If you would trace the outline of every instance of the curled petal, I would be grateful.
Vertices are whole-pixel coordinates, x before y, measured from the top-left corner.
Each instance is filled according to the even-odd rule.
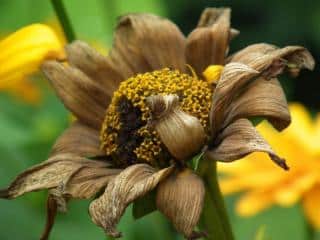
[[[268,80],[261,77],[255,81],[251,83],[244,89],[242,94],[235,100],[233,102],[230,106],[228,115],[223,125],[226,126],[237,119],[241,118],[258,117],[265,117],[276,129],[280,131],[286,128],[290,124],[291,120],[290,113],[287,104],[286,98],[282,88],[278,80],[275,78]]]
[[[268,70],[268,68],[272,70],[267,73],[273,77],[274,72],[273,71],[278,69],[273,69],[276,62],[280,60],[284,60],[286,65],[290,68],[294,68],[299,69],[305,68],[311,70],[313,70],[315,64],[314,60],[312,56],[308,50],[300,46],[289,46],[282,48],[278,48],[275,46],[267,44],[254,44],[242,50],[230,57],[229,61],[234,62],[240,62],[245,64],[251,67],[260,72]]]
[[[54,61],[47,61],[42,66],[42,70],[53,86],[57,94],[65,105],[78,119],[92,127],[99,129],[103,120],[108,101],[106,93],[90,78],[78,69],[67,66]]]
[[[136,199],[143,196],[148,192],[156,187],[159,182],[169,175],[173,167],[166,168],[158,171],[146,164],[137,164],[127,168],[111,181],[109,183],[103,195],[90,204],[89,212],[94,223],[102,227],[109,236],[116,237],[120,237],[121,233],[116,230],[116,226],[128,205]]]
[[[56,141],[53,147],[51,152],[51,156],[64,153],[69,153],[74,154],[78,156],[85,157],[101,156],[105,154],[100,148],[100,144],[99,133],[98,131],[85,125],[80,122],[76,121],[67,129],[63,133]]]
[[[157,208],[167,217],[168,217],[178,231],[182,233],[187,239],[194,239],[194,236],[201,235],[193,231],[199,220],[202,211],[204,200],[205,190],[204,185],[200,177],[199,177],[189,169],[185,169],[181,171],[177,171],[159,184],[157,191]]]
[[[289,169],[285,162],[286,161],[275,154],[271,147],[263,138],[254,127],[249,120],[245,119],[239,119],[234,122],[228,126],[217,136],[215,144],[207,153],[207,157],[220,161],[228,162],[236,160],[241,158],[253,152],[264,152],[268,153],[271,159],[277,164],[285,170]]]
[[[206,135],[203,127],[197,118],[186,113],[179,108],[179,99],[177,95],[165,95],[167,96],[156,95],[148,98],[147,101],[150,107],[154,121],[154,126],[160,137],[163,143],[174,157],[181,161],[183,161],[187,159],[198,152],[204,144],[206,139]]]
[[[112,63],[108,57],[104,56],[84,42],[78,40],[66,46],[66,50],[67,56],[68,61],[73,67],[78,68],[94,81],[106,93],[107,104],[110,102],[114,91],[117,89],[121,81],[124,80],[118,68]]]
[[[170,21],[151,14],[130,14],[120,18],[116,31],[114,39],[114,44],[109,56],[111,60],[121,71],[125,79],[133,75],[166,67],[177,69],[183,71],[185,68],[184,50],[185,46],[185,38],[176,25],[171,22]]]
[[[290,117],[287,108],[287,104],[281,87],[277,80],[270,80],[271,79],[282,73],[286,69],[293,70],[304,68],[313,69],[314,65],[314,61],[311,55],[305,48],[297,46],[291,46],[279,49],[274,46],[266,44],[255,44],[237,53],[228,60],[232,63],[227,64],[217,85],[213,98],[212,106],[210,114],[210,121],[212,129],[212,134],[214,138],[216,133],[236,119],[241,117],[246,118],[254,116],[266,117],[278,130],[284,129],[290,122]],[[252,71],[246,71],[244,65]],[[268,79],[269,83],[263,79]],[[251,103],[251,107],[247,106]],[[240,70],[241,74],[238,74]]]
[[[259,72],[251,68],[246,65],[239,63],[230,63],[225,66],[222,72],[220,79],[217,84],[216,88],[213,95],[212,104],[210,114],[210,122],[212,134],[215,137],[216,134],[222,127],[228,112],[230,105],[240,92],[240,90],[246,86],[252,80],[259,75]]]
[[[200,18],[198,26],[195,30],[191,32],[187,39],[186,53],[186,57],[187,61],[196,71],[199,76],[200,76],[207,66],[215,64],[224,65],[225,58],[231,36],[237,35],[234,30],[231,35],[230,22],[230,14],[231,10],[227,8],[223,8],[219,9],[215,8],[206,8]]]
[[[52,189],[56,188],[57,191],[61,192],[61,196],[66,195],[75,198],[86,198],[90,197],[101,189],[113,176],[120,171],[116,169],[109,169],[110,164],[106,162],[89,160],[72,154],[59,154],[61,155],[54,156],[47,161],[30,168],[22,173],[12,182],[8,188],[2,191],[1,197],[8,198],[14,198],[28,192],[36,191],[46,189]]]
[[[228,59],[226,60],[228,63],[233,62],[239,62],[245,64],[247,64],[251,62],[254,57],[260,57],[273,51],[277,48],[275,45],[264,43],[260,43],[256,44],[253,44],[239,51],[228,57]]]

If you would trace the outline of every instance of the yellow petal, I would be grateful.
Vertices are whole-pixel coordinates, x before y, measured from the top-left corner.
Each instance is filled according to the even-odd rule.
[[[219,79],[221,75],[222,69],[223,71],[224,66],[220,65],[211,65],[207,67],[203,73],[203,75],[205,78],[209,83],[216,83]]]
[[[315,124],[314,137],[315,149],[314,148],[315,154],[317,154],[319,157],[320,153],[320,143],[319,145],[320,141],[320,113],[318,113],[315,120]]]
[[[275,202],[283,206],[290,206],[296,203],[306,191],[310,189],[316,182],[318,177],[316,173],[312,172],[302,175],[298,174],[292,175],[290,180],[288,183],[288,181],[283,184],[280,183],[278,188],[275,189],[274,198],[275,198]]]
[[[320,186],[318,185],[319,186],[315,187],[304,196],[303,203],[304,211],[308,219],[312,225],[315,229],[320,230]]]
[[[0,89],[7,88],[15,81],[21,80],[25,77],[37,71],[42,61],[46,59],[60,59],[64,57],[64,53],[62,44],[58,39],[54,31],[48,26],[41,24],[34,24],[23,28],[10,35],[0,42],[0,49],[1,53],[0,58]]]
[[[263,210],[267,208],[273,204],[272,197],[272,196],[269,192],[253,191],[248,193],[247,193],[243,196],[239,200],[236,205],[236,210],[239,215],[247,217],[250,216],[254,215]]]
[[[275,188],[273,187],[277,185],[277,183],[286,178],[286,176],[282,171],[282,174],[277,171],[270,171],[263,172],[263,175],[260,171],[244,174],[241,176],[230,176],[223,178],[219,181],[220,183],[221,190],[224,194],[228,194],[237,192],[245,190],[256,189],[260,189]]]
[[[311,116],[307,110],[304,106],[298,103],[294,103],[290,104],[290,111],[292,115],[292,121],[291,126],[287,129],[288,135],[289,135],[293,138],[295,138],[298,143],[301,144],[301,148],[303,148],[305,153],[313,153],[316,149],[320,150],[320,145],[316,138],[316,127],[315,123],[311,117]]]
[[[29,79],[25,79],[24,81],[19,82],[16,84],[9,86],[11,87],[7,89],[10,93],[26,102],[31,104],[35,104],[39,103],[41,97],[41,93],[39,88],[38,88],[36,84],[32,83]]]

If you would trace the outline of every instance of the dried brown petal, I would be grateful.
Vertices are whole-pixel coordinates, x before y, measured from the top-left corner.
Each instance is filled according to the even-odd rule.
[[[119,169],[115,169],[96,167],[96,163],[93,161],[94,163],[87,166],[81,168],[76,172],[75,172],[66,185],[64,192],[65,195],[71,196],[74,198],[85,198],[87,199],[92,197],[105,186],[106,186],[109,181],[114,178],[117,174],[122,171]]]
[[[232,102],[246,85],[256,77],[260,74],[260,73],[246,65],[239,63],[228,63],[225,67],[218,82],[215,90],[213,96],[211,109],[210,114],[210,123],[212,132],[212,136],[215,137],[217,133],[222,127],[227,116],[229,107]]]
[[[226,126],[236,119],[241,117],[246,118],[254,116],[266,117],[278,130],[284,129],[290,122],[290,118],[285,97],[280,85],[276,80],[270,80],[269,83],[262,79],[271,79],[282,73],[285,69],[293,65],[297,68],[305,68],[312,69],[314,66],[313,58],[305,48],[297,46],[291,46],[279,49],[274,46],[266,44],[255,44],[237,53],[228,60],[232,62],[227,64],[219,81],[213,97],[213,101],[210,116],[213,138],[218,131]],[[255,75],[251,70],[251,77],[249,71],[243,71],[243,74],[238,75],[239,68],[240,64],[245,64],[250,69],[257,71]],[[238,70],[233,70],[234,66],[237,66]],[[237,64],[239,65],[229,65],[231,64]],[[253,82],[258,80],[258,83]]]
[[[189,169],[184,169],[173,174],[159,184],[157,191],[157,206],[160,211],[167,217],[168,217],[178,231],[182,233],[186,238],[190,239],[197,234],[193,231],[199,220],[202,211],[204,200],[205,190],[204,185],[200,177],[199,177]]]
[[[277,48],[275,45],[263,43],[260,43],[256,44],[252,44],[228,57],[228,59],[226,60],[228,63],[233,62],[239,62],[247,65],[249,63],[256,57],[260,57],[271,52]]]
[[[100,148],[99,131],[89,127],[90,126],[85,125],[80,122],[76,121],[67,129],[63,133],[56,141],[53,147],[50,155],[53,156],[59,154],[65,153],[69,153],[74,154],[78,156],[84,157],[101,156],[105,154]]]
[[[147,99],[149,105],[154,119],[154,126],[159,135],[161,140],[173,156],[179,160],[183,161],[187,159],[198,152],[205,143],[206,137],[204,130],[200,122],[197,118],[186,113],[180,109],[178,96],[174,95],[168,95],[164,96],[159,95],[155,96],[152,96]]]
[[[54,61],[47,61],[42,66],[42,70],[53,86],[57,94],[64,104],[78,119],[92,127],[99,129],[104,118],[104,114],[108,101],[106,94],[95,82],[78,69],[70,67]]]
[[[186,51],[186,55],[187,63],[191,65],[195,69],[197,74],[200,76],[207,66],[214,64],[224,65],[225,61],[225,58],[231,36],[230,23],[230,14],[231,10],[227,8],[215,9],[217,8],[206,8],[200,18],[198,26],[195,30],[191,32],[187,39]]]
[[[215,160],[227,162],[233,161],[241,158],[253,152],[264,152],[268,153],[271,159],[277,164],[286,170],[289,169],[285,162],[285,160],[277,156],[270,146],[263,138],[254,127],[249,120],[245,119],[239,119],[228,126],[217,136],[215,146],[209,150],[206,154],[207,157]]]
[[[25,193],[45,189],[55,189],[62,194],[61,196],[67,195],[73,198],[85,198],[90,197],[101,189],[113,176],[119,172],[119,170],[107,168],[111,165],[106,162],[89,160],[72,154],[61,154],[51,158],[47,161],[30,168],[19,175],[10,185],[5,191],[4,197],[9,198],[15,198]],[[79,191],[79,188],[85,187],[84,190]],[[87,192],[83,192],[86,190],[91,189]]]
[[[240,62],[245,64],[260,72],[268,70],[268,68],[272,68],[274,63],[280,60],[284,61],[287,66],[294,65],[298,69],[307,68],[305,69],[313,70],[315,63],[313,58],[309,51],[303,47],[299,46],[289,46],[282,48],[278,48],[272,45],[266,44],[254,44],[242,50],[230,57],[229,61],[234,62]],[[272,72],[268,73],[272,75]]]
[[[121,233],[116,230],[116,226],[128,205],[136,199],[144,195],[151,190],[156,187],[158,183],[166,177],[172,171],[172,167],[166,168],[158,171],[146,164],[137,164],[129,167],[124,170],[116,177],[111,181],[109,183],[103,195],[91,203],[89,210],[93,222],[103,228],[107,234],[113,237],[120,237]]]
[[[66,46],[67,59],[71,66],[78,68],[99,85],[99,88],[103,89],[106,94],[107,103],[108,105],[112,97],[113,93],[118,87],[120,83],[124,79],[121,73],[121,69],[118,69],[110,60],[110,59],[104,56],[84,42],[78,40]]]
[[[268,80],[261,77],[248,85],[243,91],[243,92],[230,106],[228,115],[223,125],[226,126],[237,119],[241,118],[258,117],[265,117],[276,129],[280,131],[286,128],[290,124],[291,120],[290,113],[288,109],[286,98],[282,88],[278,80],[275,78]]]
[[[170,21],[151,14],[129,14],[120,19],[117,27],[114,39],[114,44],[113,48],[110,52],[110,58],[122,73],[124,78],[128,78],[133,75],[167,67],[184,71],[185,67],[184,48],[185,50],[185,38],[176,25],[171,22]]]

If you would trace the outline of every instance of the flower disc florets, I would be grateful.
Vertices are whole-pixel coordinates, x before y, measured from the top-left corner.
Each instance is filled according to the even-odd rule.
[[[156,131],[149,127],[149,123],[151,119],[151,112],[146,102],[146,98],[153,95],[162,95],[175,94],[179,96],[180,106],[182,110],[198,118],[207,133],[209,129],[208,123],[209,123],[208,115],[210,110],[213,88],[208,82],[178,71],[166,68],[161,70],[136,75],[122,82],[119,88],[114,94],[112,101],[107,110],[106,115],[101,132],[101,147],[105,150],[106,154],[112,157],[116,163],[122,166],[130,165],[139,162],[145,162],[155,166],[166,166],[172,158],[162,143]]]

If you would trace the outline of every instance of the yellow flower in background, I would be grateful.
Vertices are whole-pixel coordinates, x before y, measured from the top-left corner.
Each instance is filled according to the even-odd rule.
[[[284,172],[269,161],[267,156],[262,153],[255,153],[243,159],[232,164],[219,164],[219,171],[224,174],[221,180],[221,187],[224,194],[228,194],[241,191],[245,191],[236,204],[236,212],[243,216],[251,216],[275,204],[287,207],[301,201],[307,218],[316,229],[320,229],[320,112],[314,120],[302,105],[296,103],[290,105],[290,110],[292,114],[292,124],[279,135],[267,122],[261,123],[257,128],[262,135],[267,139],[276,152],[285,157],[290,168],[289,172]]]
[[[29,102],[34,103],[39,100],[40,93],[36,85],[30,81],[29,76],[38,71],[40,64],[47,59],[60,59],[64,58],[64,53],[63,44],[59,39],[53,29],[46,25],[42,24],[33,24],[22,28],[0,41],[0,49],[1,53],[0,58],[0,90],[8,91],[20,97]]]

